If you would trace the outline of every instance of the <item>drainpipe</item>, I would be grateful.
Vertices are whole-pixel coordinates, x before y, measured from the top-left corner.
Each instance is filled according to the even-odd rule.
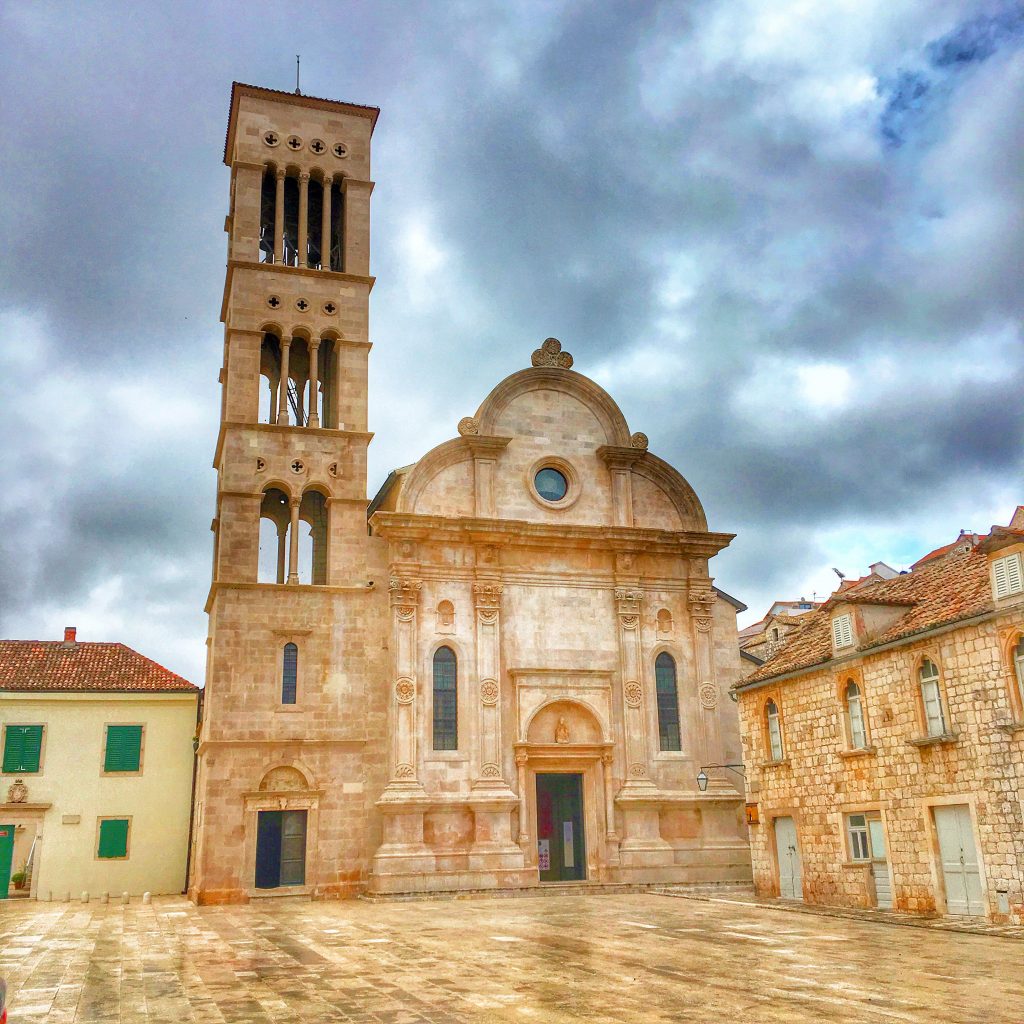
[[[195,822],[195,802],[197,782],[198,750],[198,737],[202,719],[202,711],[204,702],[205,688],[199,690],[197,697],[196,716],[196,733],[193,745],[193,765],[191,787],[190,810],[185,872],[185,886],[181,894],[187,896],[191,870],[194,828]]]

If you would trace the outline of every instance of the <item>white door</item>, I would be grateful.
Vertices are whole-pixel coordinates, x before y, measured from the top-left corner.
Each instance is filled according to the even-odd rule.
[[[887,860],[884,831],[880,817],[868,815],[867,819],[870,841],[870,850],[872,861],[872,869],[876,898],[876,904],[879,909],[893,909],[891,880]]]
[[[934,817],[939,844],[941,864],[946,895],[947,914],[966,916],[985,914],[985,906],[981,884],[979,863],[972,829],[970,812],[968,805],[954,805],[933,808]]]
[[[774,825],[780,881],[780,895],[784,898],[802,900],[802,870],[795,823],[791,817],[781,817],[774,820]]]

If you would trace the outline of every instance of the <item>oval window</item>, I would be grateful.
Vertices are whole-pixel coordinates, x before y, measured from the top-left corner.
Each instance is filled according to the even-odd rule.
[[[568,491],[568,482],[566,476],[558,470],[551,467],[546,467],[537,472],[534,481],[537,492],[544,499],[551,502],[561,501],[566,495]]]

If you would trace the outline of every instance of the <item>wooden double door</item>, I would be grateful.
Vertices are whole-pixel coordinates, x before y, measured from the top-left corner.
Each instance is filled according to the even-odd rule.
[[[536,796],[538,851],[538,863],[541,882],[586,880],[586,851],[584,830],[583,775],[575,773],[537,773],[536,778]]]
[[[299,886],[305,884],[305,866],[307,815],[305,810],[281,811],[258,811],[255,877],[256,888],[266,889],[284,886]]]

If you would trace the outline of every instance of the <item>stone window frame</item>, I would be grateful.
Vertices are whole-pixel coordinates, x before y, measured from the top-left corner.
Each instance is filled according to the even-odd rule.
[[[950,715],[946,676],[938,651],[932,648],[918,650],[913,656],[912,683],[914,689],[917,723],[919,731],[917,739],[935,741],[954,737]],[[930,733],[922,689],[921,671],[926,660],[935,666],[938,675],[936,682],[943,722],[943,727],[940,733]]]
[[[860,669],[850,669],[836,675],[836,697],[840,710],[843,747],[842,753],[856,754],[873,752],[875,748],[872,743],[872,730],[867,704],[867,695],[862,673]],[[849,709],[848,688],[851,682],[858,688],[862,721],[864,732],[864,745],[854,746]]]
[[[307,640],[311,634],[311,629],[287,629],[285,630],[271,630],[271,634],[274,638],[275,665],[274,678],[274,713],[292,714],[306,710],[305,666],[308,658]],[[294,643],[297,648],[297,661],[295,699],[294,704],[284,704],[281,699],[283,692],[284,647],[289,643]]]
[[[41,735],[38,766],[37,771],[32,773],[21,771],[8,772],[0,770],[0,774],[10,779],[20,776],[30,775],[35,779],[43,774],[45,769],[45,758],[49,728],[47,722],[35,721],[10,721],[3,723],[0,732],[0,769],[2,769],[2,762],[3,754],[6,749],[7,738],[6,734],[8,729],[14,727],[37,726],[41,727]]]
[[[693,753],[687,752],[685,742],[686,734],[682,700],[681,667],[684,663],[679,649],[672,644],[660,643],[652,650],[649,663],[651,700],[647,702],[651,711],[649,725],[654,748],[653,759],[677,760],[691,758]],[[661,744],[661,723],[658,705],[657,682],[657,660],[663,653],[673,660],[676,701],[677,721],[679,733],[679,749],[662,749]]]
[[[765,765],[783,764],[787,759],[786,750],[786,733],[781,698],[776,690],[764,695],[759,705],[759,716],[763,750],[765,755]],[[771,739],[771,731],[769,721],[769,703],[775,708],[775,717],[778,725],[779,739],[779,756],[776,758]]]
[[[423,737],[423,761],[428,762],[446,762],[469,763],[470,753],[476,743],[475,716],[471,714],[471,699],[468,691],[471,663],[465,645],[453,635],[444,634],[429,644],[426,653],[425,665],[421,677],[427,683],[421,688],[424,696],[421,728],[418,734]],[[451,649],[456,659],[456,733],[457,745],[455,749],[439,750],[433,748],[433,704],[434,700],[433,667],[435,654],[442,646]]]
[[[1004,658],[1003,663],[1007,676],[1007,692],[1012,722],[1017,723],[1024,723],[1024,626],[1012,628],[1005,633],[1002,646]],[[1020,655],[1016,652],[1020,646]]]

